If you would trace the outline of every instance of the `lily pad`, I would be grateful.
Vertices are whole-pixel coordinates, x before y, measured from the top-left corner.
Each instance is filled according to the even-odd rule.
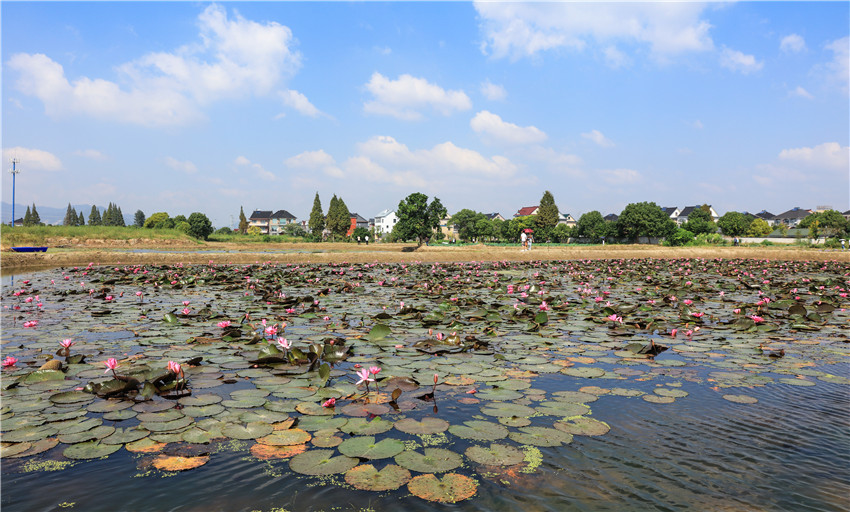
[[[119,450],[122,445],[116,445],[104,444],[98,441],[87,442],[75,444],[64,450],[63,454],[66,458],[79,460],[101,458],[109,455]]]
[[[408,490],[414,495],[424,500],[442,503],[456,503],[467,499],[473,496],[477,492],[478,484],[472,478],[457,474],[452,473],[444,475],[442,479],[432,474],[419,475],[411,480],[408,484]]]
[[[449,428],[449,432],[464,439],[484,441],[490,441],[505,438],[508,434],[507,428],[497,423],[477,420],[465,421],[463,425],[453,425]]]
[[[488,447],[474,445],[468,448],[465,453],[466,457],[480,464],[487,465],[513,465],[521,463],[524,459],[525,453],[513,446],[493,443]]]
[[[386,438],[376,442],[374,436],[357,436],[344,441],[338,446],[338,450],[344,455],[351,457],[357,457],[365,459],[381,459],[393,457],[404,450],[404,443],[396,439]]]
[[[393,422],[385,420],[379,417],[370,420],[366,418],[354,418],[350,419],[342,426],[338,428],[342,431],[351,435],[374,435],[383,433],[393,428]]]
[[[512,440],[520,444],[546,447],[559,446],[562,444],[569,444],[572,440],[572,435],[553,428],[528,426],[519,428],[519,432],[511,432],[509,436]]]
[[[209,462],[210,456],[203,456],[187,457],[175,456],[161,455],[154,459],[153,466],[163,471],[168,471],[172,472],[190,470],[202,466],[208,462]]]
[[[345,475],[345,479],[348,484],[360,490],[373,491],[379,492],[393,490],[397,489],[411,480],[411,476],[410,471],[394,464],[389,464],[379,471],[371,464],[363,464],[349,470]]]
[[[555,422],[553,426],[559,430],[574,435],[598,436],[606,434],[611,429],[607,423],[583,416],[580,417],[572,418],[566,420]]]
[[[290,460],[289,465],[291,470],[297,473],[316,476],[321,475],[341,474],[346,472],[354,467],[358,464],[358,459],[341,455],[337,456],[333,456],[334,450],[310,450],[295,456]]]
[[[458,467],[462,464],[462,458],[459,454],[447,449],[429,447],[424,449],[424,454],[414,451],[405,451],[395,456],[395,461],[398,465],[413,471],[425,473],[436,473],[449,471]]]
[[[449,423],[443,419],[431,417],[424,417],[421,421],[411,418],[406,418],[396,421],[394,426],[398,430],[410,434],[424,435],[425,434],[434,434],[446,431],[449,427]]]
[[[286,459],[294,457],[296,455],[303,453],[307,450],[307,445],[303,444],[280,446],[256,443],[258,444],[253,444],[250,450],[253,456],[259,459],[264,460]]]
[[[261,438],[270,434],[274,431],[273,427],[267,423],[261,422],[253,422],[245,425],[235,424],[231,424],[226,426],[221,429],[222,434],[233,439],[245,440]]]

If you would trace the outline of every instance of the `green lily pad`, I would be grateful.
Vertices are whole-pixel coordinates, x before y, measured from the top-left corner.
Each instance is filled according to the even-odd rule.
[[[606,434],[611,429],[607,423],[583,416],[580,417],[572,418],[566,420],[555,422],[553,426],[559,430],[574,435],[598,436]]]
[[[376,443],[374,436],[358,436],[346,440],[341,443],[338,448],[342,454],[351,457],[357,457],[367,459],[380,459],[393,457],[404,450],[404,443],[396,439],[386,438]]]
[[[508,434],[507,428],[497,423],[477,420],[465,421],[463,425],[453,425],[449,428],[449,432],[459,437],[466,439],[484,441],[490,441],[505,438]]]
[[[247,440],[260,438],[268,435],[272,433],[274,429],[272,426],[267,423],[261,422],[253,422],[245,425],[235,424],[231,424],[226,426],[221,429],[222,434],[232,439]]]
[[[101,458],[109,455],[119,450],[122,445],[112,444],[104,444],[98,441],[87,442],[75,444],[67,448],[63,453],[66,458],[78,460]]]
[[[462,464],[462,456],[450,450],[430,447],[424,449],[424,454],[414,451],[405,451],[395,456],[395,462],[400,466],[410,470],[425,473],[436,473],[449,471],[458,467]]]
[[[102,439],[101,442],[105,444],[124,444],[134,442],[149,436],[150,432],[146,430],[133,427],[124,429],[118,428],[110,435]]]
[[[475,445],[471,446],[465,452],[466,457],[482,465],[506,465],[506,466],[518,464],[523,461],[525,456],[524,452],[512,446],[493,443],[488,447]]]
[[[758,402],[758,399],[747,395],[739,395],[727,394],[722,396],[722,398],[728,401],[736,403],[745,404],[753,404]]]
[[[263,437],[257,439],[258,443],[274,446],[289,446],[303,444],[311,440],[312,435],[304,430],[300,429],[288,429],[275,431]]]
[[[558,446],[572,442],[572,435],[553,428],[528,426],[519,428],[519,432],[511,432],[509,437],[516,442],[521,444],[547,447]]]
[[[334,450],[310,450],[297,455],[290,459],[289,466],[291,470],[297,473],[316,476],[346,473],[346,472],[358,465],[358,459],[349,457],[343,455],[333,456]]]
[[[492,403],[481,408],[482,413],[490,416],[503,417],[529,417],[535,414],[536,410],[533,408],[528,406],[512,403]]]
[[[29,426],[17,429],[13,431],[4,433],[2,437],[2,442],[15,442],[15,443],[36,441],[55,435],[59,430],[50,425],[40,425],[38,426]]]
[[[343,425],[338,428],[342,431],[351,435],[361,436],[376,435],[387,431],[393,428],[393,422],[385,420],[379,417],[370,420],[366,418],[351,418]]]
[[[57,404],[68,404],[93,401],[95,397],[91,394],[80,391],[68,391],[56,394],[49,397],[50,401]]]
[[[115,432],[116,428],[112,426],[101,425],[86,431],[69,434],[60,434],[58,437],[59,441],[64,444],[73,444],[86,442],[96,440],[101,440],[111,435]]]

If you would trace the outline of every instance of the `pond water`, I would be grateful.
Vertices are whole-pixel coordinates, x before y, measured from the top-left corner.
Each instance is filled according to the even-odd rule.
[[[0,415],[3,455],[1,504],[4,510],[178,510],[182,511],[377,510],[549,510],[553,511],[684,510],[848,510],[850,475],[850,378],[847,297],[849,265],[837,263],[695,260],[626,260],[517,263],[92,267],[43,271],[2,279],[2,356],[18,359],[3,370]],[[118,359],[117,375],[136,377],[139,385],[108,398],[102,386],[114,381],[103,361]],[[171,400],[175,376],[164,369],[168,361],[180,361],[190,395]],[[355,371],[380,366],[368,396]],[[156,464],[179,455],[196,468],[179,471]],[[63,372],[38,369],[49,357],[64,362]],[[363,478],[369,464],[398,476]],[[642,355],[652,342],[667,348],[653,357]],[[291,447],[268,458],[257,447]],[[287,354],[275,348],[277,336],[292,344]],[[67,355],[60,351],[63,338],[75,341]],[[160,389],[145,400],[143,382]],[[333,408],[321,406],[330,397],[337,401]]]

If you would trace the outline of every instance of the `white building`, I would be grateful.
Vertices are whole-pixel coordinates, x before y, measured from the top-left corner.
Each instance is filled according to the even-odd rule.
[[[394,210],[386,209],[375,216],[374,221],[375,233],[378,238],[385,234],[389,234],[392,230],[394,226],[398,221],[398,218]]]

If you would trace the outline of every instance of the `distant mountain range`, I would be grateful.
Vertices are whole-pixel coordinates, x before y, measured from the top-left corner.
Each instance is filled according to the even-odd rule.
[[[63,223],[67,209],[67,205],[60,208],[35,204],[40,218],[43,223],[53,225],[60,225]],[[12,220],[12,207],[11,203],[2,202],[0,209],[0,220],[4,224],[9,224]],[[82,212],[87,222],[92,205],[88,204],[72,204],[72,207],[78,212]],[[15,204],[15,216],[19,219],[23,218],[29,205]],[[125,225],[132,225],[134,221],[134,213],[131,215],[124,214]],[[98,205],[98,209],[102,216],[106,208]]]

